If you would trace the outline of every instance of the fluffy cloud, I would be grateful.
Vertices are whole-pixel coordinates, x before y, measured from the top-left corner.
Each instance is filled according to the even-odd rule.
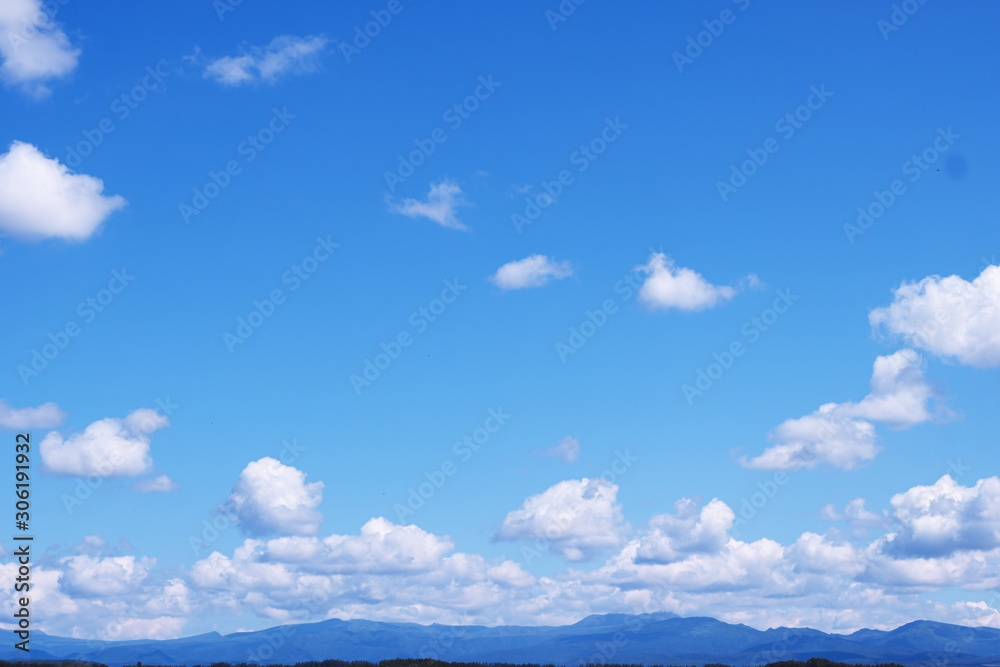
[[[150,454],[150,434],[169,425],[169,419],[153,409],[139,408],[123,419],[106,418],[90,424],[83,432],[75,433],[64,439],[60,433],[52,431],[40,442],[39,449],[45,470],[57,474],[84,476],[95,475],[106,477],[136,476],[150,471],[153,464]]]
[[[536,254],[523,259],[510,262],[503,265],[490,278],[491,282],[505,290],[544,286],[551,279],[560,279],[574,275],[569,261],[558,262],[546,256]]]
[[[19,85],[30,94],[39,97],[49,94],[50,90],[44,82],[69,74],[76,67],[80,51],[72,47],[66,35],[52,20],[59,5],[54,3],[43,4],[41,0],[5,0],[0,5],[0,58],[4,62],[0,66],[0,77],[8,83]]]
[[[247,465],[234,486],[228,502],[234,506],[241,526],[246,533],[253,536],[273,534],[296,535],[313,535],[318,531],[322,516],[315,508],[321,503],[323,482],[305,483],[306,473],[270,457],[265,457]]]
[[[977,550],[984,551],[1000,548],[1000,478],[994,477],[979,480],[974,487],[962,487],[949,475],[944,475],[934,485],[913,487],[904,493],[894,495],[890,501],[898,528],[887,548],[894,553],[921,557],[949,555],[957,551]]]
[[[127,203],[121,196],[103,196],[103,181],[91,176],[73,173],[56,159],[46,157],[33,145],[15,141],[7,153],[0,155],[0,229],[14,236],[27,240],[38,240],[52,237],[82,241],[91,236],[109,215]]]
[[[543,455],[548,456],[557,457],[564,463],[573,463],[579,459],[580,451],[580,447],[578,439],[567,436],[561,439],[557,445],[543,452]]]
[[[57,426],[65,419],[66,415],[54,402],[48,402],[33,408],[29,407],[17,409],[10,406],[4,399],[0,399],[0,428],[15,430],[28,430],[36,428],[52,428]]]
[[[328,40],[321,35],[302,37],[285,35],[274,38],[266,47],[247,46],[241,47],[239,55],[219,58],[208,63],[205,67],[204,76],[227,85],[234,86],[262,81],[273,83],[280,77],[289,74],[305,74],[318,70],[320,57],[325,50]]]
[[[621,507],[616,501],[618,486],[599,478],[561,481],[540,494],[532,496],[525,500],[521,508],[507,514],[494,539],[504,541],[525,540],[545,542],[554,553],[569,561],[589,560],[600,552],[620,545],[625,527]]]
[[[971,283],[955,275],[946,277],[930,276],[916,283],[905,282],[895,289],[893,301],[889,306],[873,310],[869,315],[870,323],[877,334],[883,332],[903,338],[908,344],[931,353],[975,367],[994,367],[1000,365],[1000,266],[989,265]]]
[[[896,428],[906,428],[930,419],[935,415],[929,406],[934,394],[932,387],[925,380],[922,369],[923,361],[918,353],[906,348],[891,355],[878,357],[874,364],[870,393],[860,402],[826,403],[811,415],[787,420],[774,429],[768,438],[776,444],[752,459],[743,456],[739,462],[745,467],[768,470],[791,470],[828,464],[845,471],[854,469],[872,460],[878,452],[874,422],[882,422]]]
[[[674,308],[686,311],[699,311],[715,307],[732,299],[738,292],[737,287],[713,285],[694,270],[675,266],[674,261],[662,253],[652,253],[648,264],[636,268],[646,272],[648,276],[639,290],[639,300],[652,307],[665,309]],[[750,275],[743,281],[753,288],[761,284],[755,276]]]
[[[413,218],[424,217],[429,219],[444,227],[461,230],[469,229],[456,216],[455,211],[460,206],[468,205],[460,186],[452,180],[445,179],[437,183],[432,184],[426,201],[421,201],[410,198],[405,199],[401,205],[390,202],[390,211]]]
[[[646,535],[640,540],[635,559],[637,563],[668,563],[680,560],[691,554],[702,553],[718,553],[729,540],[728,532],[733,526],[735,513],[723,502],[715,498],[699,510],[695,499],[685,498],[675,502],[676,514],[659,514],[650,520]]]

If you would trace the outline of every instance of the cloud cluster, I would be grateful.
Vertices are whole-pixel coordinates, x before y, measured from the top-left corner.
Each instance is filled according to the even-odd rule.
[[[205,66],[204,73],[205,77],[226,85],[235,86],[263,81],[269,83],[273,83],[283,76],[290,74],[304,74],[318,71],[321,57],[329,40],[321,35],[314,35],[303,37],[284,35],[275,38],[267,45],[263,47],[248,45],[241,47],[239,55],[222,57],[211,61]]]
[[[929,405],[935,394],[923,375],[923,361],[919,354],[908,348],[890,355],[878,357],[874,363],[870,393],[859,402],[833,403],[824,404],[807,416],[786,420],[772,431],[768,438],[775,444],[755,458],[741,457],[740,464],[749,468],[768,470],[793,470],[827,464],[842,470],[852,470],[874,459],[878,451],[874,422],[880,422],[896,428],[906,428],[929,420],[935,415]]]
[[[646,272],[648,276],[639,290],[639,300],[649,306],[662,309],[672,308],[684,311],[699,311],[709,309],[729,301],[739,293],[737,287],[711,284],[702,275],[691,269],[676,266],[673,260],[662,253],[653,253],[647,264],[636,268]],[[742,282],[755,289],[761,282],[752,274]]]
[[[441,623],[572,623],[591,613],[670,611],[684,616],[708,615],[761,628],[783,625],[807,625],[829,631],[849,632],[861,627],[891,628],[915,618],[1000,627],[1000,613],[985,591],[1000,584],[1000,477],[982,479],[967,488],[946,475],[930,486],[916,486],[893,497],[884,533],[864,545],[845,540],[834,531],[823,535],[808,530],[786,544],[770,539],[743,541],[732,534],[734,511],[721,500],[679,499],[672,513],[656,514],[634,537],[598,547],[615,550],[594,570],[568,569],[551,577],[534,577],[515,561],[456,551],[452,540],[412,525],[402,526],[380,517],[367,521],[358,533],[322,537],[285,534],[268,540],[247,539],[228,555],[216,550],[178,575],[158,572],[153,559],[112,552],[100,536],[90,536],[70,554],[33,570],[43,631],[120,639],[177,636],[189,616],[212,613],[253,614],[265,625],[334,617]],[[570,551],[569,540],[589,544],[591,532],[583,521],[560,522],[550,513],[596,509],[605,529],[621,528],[612,484],[570,479],[527,501],[512,521],[517,539],[535,537],[548,526],[560,526],[550,539],[557,550]],[[928,601],[927,592],[965,589],[966,601]],[[871,519],[860,498],[844,513]],[[3,563],[0,574],[11,583],[15,564]],[[9,595],[0,602],[0,613],[7,613],[12,603]]]
[[[557,280],[573,275],[572,267],[568,261],[557,261],[544,255],[535,254],[523,259],[509,262],[502,266],[490,277],[490,281],[504,290],[520,289],[543,286],[553,279]]]
[[[1000,365],[1000,266],[989,265],[971,283],[955,275],[945,277],[929,276],[917,282],[905,282],[894,290],[893,302],[888,306],[870,311],[869,320],[875,333],[884,333],[904,339],[908,345],[960,363],[976,367],[995,367]]]
[[[247,464],[233,488],[228,502],[234,506],[242,529],[249,535],[256,536],[276,534],[297,535],[314,535],[318,531],[323,515],[315,509],[322,500],[323,482],[305,483],[306,473],[270,457],[265,457]]]
[[[84,431],[71,434],[65,438],[58,432],[49,432],[39,445],[39,450],[45,470],[51,473],[65,475],[111,477],[138,476],[148,472],[152,469],[153,463],[150,453],[150,434],[169,425],[169,419],[153,409],[139,408],[123,419],[105,418],[90,424]]]
[[[9,84],[18,85],[32,96],[41,97],[48,95],[51,91],[46,82],[70,74],[77,66],[80,50],[72,47],[66,34],[54,23],[51,11],[59,6],[54,3],[43,4],[41,0],[5,0],[0,5],[0,77]]]
[[[6,153],[0,155],[0,230],[22,239],[32,241],[48,238],[59,238],[82,241],[91,236],[111,213],[125,206],[126,202],[121,196],[103,196],[103,181],[91,176],[74,173],[56,159],[46,157],[34,145],[15,141]]]

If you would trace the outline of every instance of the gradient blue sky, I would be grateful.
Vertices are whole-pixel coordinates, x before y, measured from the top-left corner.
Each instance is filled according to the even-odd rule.
[[[108,638],[165,637],[333,617],[522,624],[572,622],[592,612],[666,610],[764,626],[801,625],[841,631],[923,618],[1000,626],[993,589],[1000,580],[1000,456],[996,448],[1000,313],[996,225],[996,6],[926,1],[892,31],[894,4],[856,1],[774,5],[751,0],[621,6],[591,0],[557,22],[558,2],[423,3],[400,0],[390,21],[364,48],[344,56],[358,28],[392,3],[241,3],[222,15],[209,0],[158,5],[65,3],[20,51],[13,41],[37,3],[18,0],[1,17],[0,174],[2,317],[0,426],[53,443],[47,460],[35,459],[32,529],[45,556],[39,565],[37,624],[49,633]],[[413,340],[373,383],[357,392],[351,378],[403,331]],[[277,288],[285,299],[246,341],[234,346],[223,337]],[[564,362],[557,346],[610,298],[616,312]],[[152,458],[96,477],[91,495],[78,492],[95,462],[119,446]],[[439,128],[446,139],[391,192],[384,176]],[[467,462],[452,447],[501,408],[511,417]],[[898,178],[906,191],[860,236],[844,229]],[[456,471],[413,515],[398,514],[413,489],[450,459]],[[573,180],[530,226],[511,222],[564,169]],[[35,376],[18,369],[71,321],[81,331]],[[721,196],[718,183],[773,138],[777,147],[736,192]],[[700,396],[684,392],[736,340],[746,349]],[[99,295],[118,270],[135,277],[91,322],[77,304]],[[446,290],[446,280],[467,286],[424,331],[411,316]],[[318,237],[340,245],[297,289],[286,273],[316,251]],[[198,548],[190,544],[229,498],[239,520]],[[196,216],[184,211],[231,160],[239,170]],[[781,289],[798,299],[753,341],[748,333],[778,298]],[[783,423],[820,455],[791,460],[781,453]],[[742,523],[741,506],[779,474],[778,491]],[[946,150],[918,173],[906,164],[950,132]],[[832,402],[835,434],[797,420]],[[593,162],[579,155],[610,123],[620,127]],[[285,119],[262,151],[243,143],[271,123],[277,110]],[[676,65],[698,33],[723,26],[696,58]],[[317,608],[297,608],[294,591],[312,587],[329,592]],[[811,100],[815,108],[793,133],[775,124]],[[104,189],[68,195],[75,173],[101,179]],[[483,98],[459,125],[446,112],[476,92]],[[597,482],[620,452],[636,458],[626,471]],[[124,116],[121,100],[145,79],[150,91]],[[881,390],[869,386],[879,357],[889,370]],[[948,319],[927,336],[926,318],[945,309]],[[71,152],[102,137],[80,161]],[[632,274],[641,294],[617,283]],[[569,527],[545,528],[565,514]]]

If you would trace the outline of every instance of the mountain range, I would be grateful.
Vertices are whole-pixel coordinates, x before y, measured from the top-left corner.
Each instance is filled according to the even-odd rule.
[[[578,665],[589,662],[682,665],[721,663],[732,665],[759,665],[782,660],[820,657],[843,662],[894,662],[911,665],[1000,667],[1000,629],[961,626],[929,621],[915,621],[889,631],[863,629],[850,634],[833,634],[807,628],[772,628],[764,631],[707,617],[681,617],[668,613],[634,615],[622,614],[593,615],[567,626],[456,626],[332,619],[319,622],[279,626],[266,630],[222,635],[216,632],[170,640],[138,640],[103,642],[32,633],[29,654],[13,648],[12,640],[0,648],[0,659],[73,659],[93,661],[116,667],[140,661],[149,665],[208,665],[215,662],[293,663],[329,659],[375,661],[394,658],[433,658],[449,661]]]

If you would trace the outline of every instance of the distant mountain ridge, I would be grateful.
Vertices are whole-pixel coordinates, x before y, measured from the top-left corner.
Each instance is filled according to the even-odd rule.
[[[846,662],[895,662],[907,665],[1000,667],[1000,629],[961,626],[929,621],[915,621],[890,631],[863,629],[848,635],[831,634],[808,628],[774,628],[762,631],[740,624],[730,624],[708,617],[680,617],[672,613],[591,615],[570,626],[452,626],[337,619],[224,635],[214,632],[178,639],[101,642],[32,633],[30,655],[13,648],[12,642],[0,647],[0,659],[74,659],[100,662],[116,667],[141,661],[149,665],[189,665],[225,662],[293,663],[328,659],[377,661],[394,658],[435,658],[448,661],[528,663],[566,665],[601,662],[683,665],[714,663],[757,665],[784,660],[805,660],[813,656]]]

